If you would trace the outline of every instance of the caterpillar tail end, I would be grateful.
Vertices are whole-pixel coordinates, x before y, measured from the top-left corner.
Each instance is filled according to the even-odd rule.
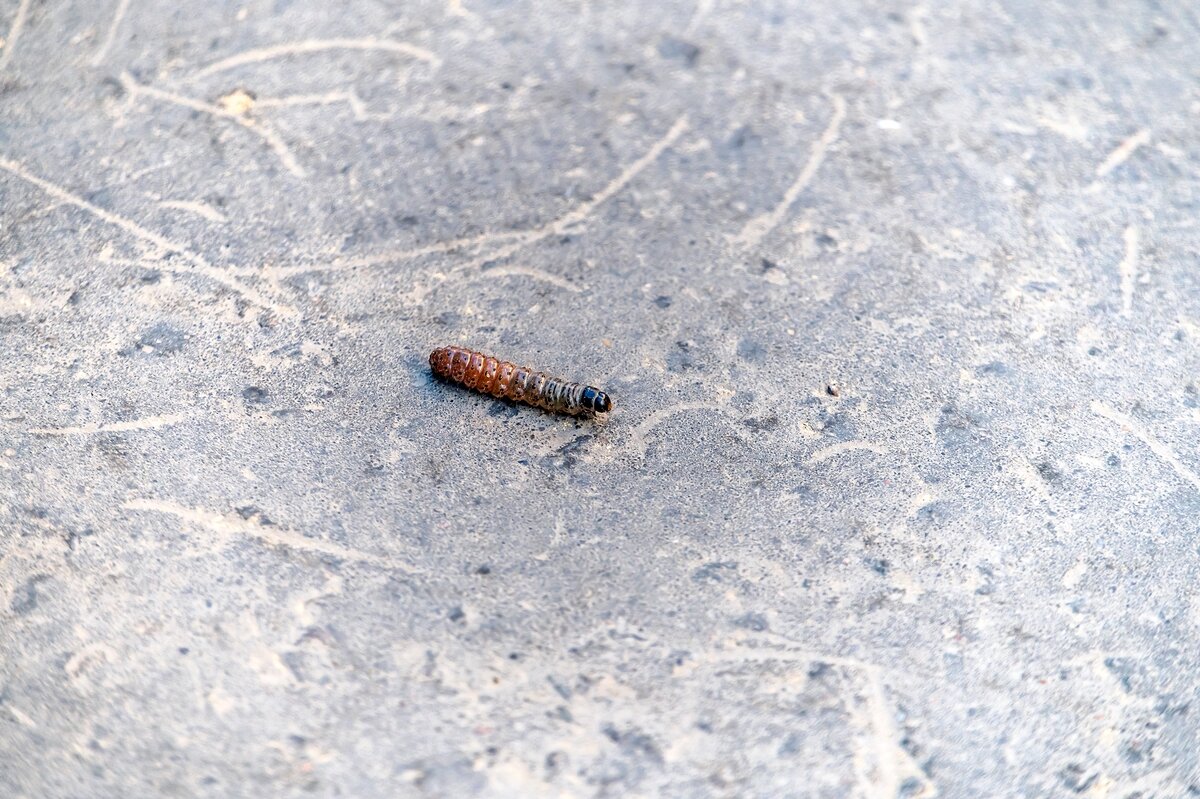
[[[443,379],[450,379],[451,351],[451,347],[440,347],[430,352],[429,359],[429,363],[432,373],[437,377]]]

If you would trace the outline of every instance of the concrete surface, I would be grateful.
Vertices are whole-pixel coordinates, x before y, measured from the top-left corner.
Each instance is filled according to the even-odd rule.
[[[1183,2],[693,2],[0,0],[0,74],[0,797],[630,797],[1183,797],[1200,793],[1200,571],[1200,303],[1198,15]],[[552,417],[431,382],[425,356],[447,342],[471,345],[606,387],[617,407],[605,423]]]

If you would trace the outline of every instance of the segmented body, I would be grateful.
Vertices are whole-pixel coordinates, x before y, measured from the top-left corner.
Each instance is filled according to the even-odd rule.
[[[461,347],[451,346],[434,350],[429,357],[431,369],[438,377],[458,383],[470,389],[543,408],[550,411],[572,414],[603,413],[611,409],[611,400],[606,393],[594,387],[557,377]]]

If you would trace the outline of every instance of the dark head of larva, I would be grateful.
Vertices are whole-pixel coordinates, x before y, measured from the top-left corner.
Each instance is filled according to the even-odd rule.
[[[581,404],[589,410],[599,413],[607,413],[611,408],[611,401],[608,395],[604,392],[591,386],[586,386],[581,396]]]

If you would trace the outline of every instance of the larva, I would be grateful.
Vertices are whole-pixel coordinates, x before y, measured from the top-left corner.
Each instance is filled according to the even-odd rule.
[[[605,413],[611,409],[611,399],[606,393],[594,387],[556,377],[489,356],[482,353],[455,346],[436,348],[428,357],[434,375],[477,391],[543,408],[550,411],[570,414]]]

